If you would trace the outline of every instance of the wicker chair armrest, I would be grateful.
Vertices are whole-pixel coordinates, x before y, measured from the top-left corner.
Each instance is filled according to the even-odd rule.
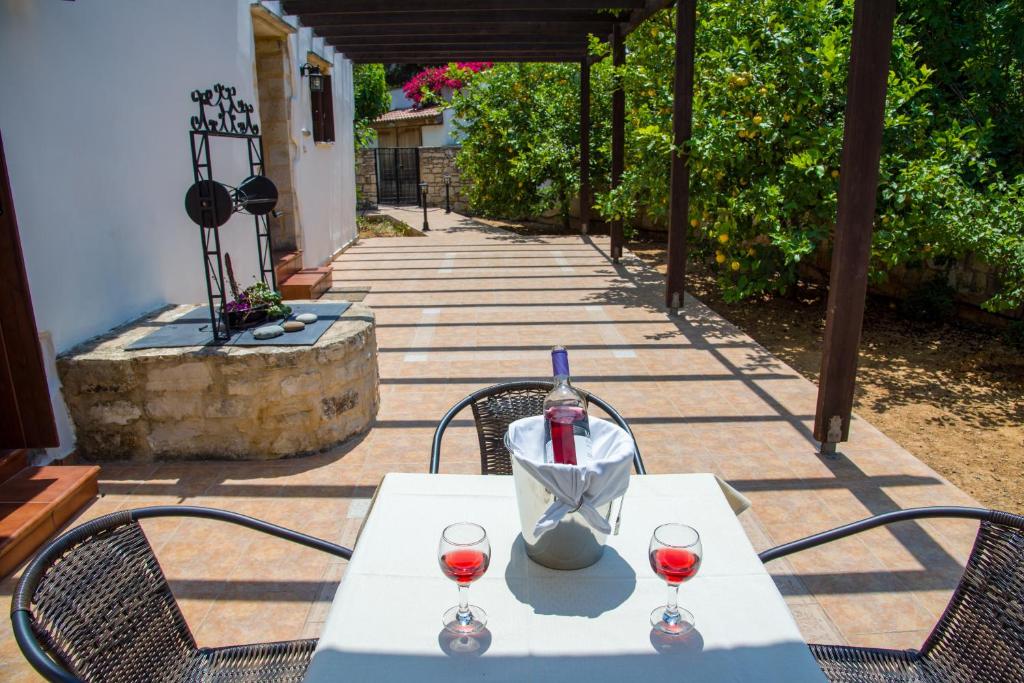
[[[129,510],[129,514],[134,521],[148,518],[174,516],[205,518],[231,523],[315,549],[346,559],[351,559],[353,551],[349,548],[315,537],[238,513],[212,508],[174,505],[170,506],[154,506]]]
[[[1021,518],[997,511],[980,508],[937,506],[905,509],[879,515],[861,520],[768,549],[759,554],[759,559],[764,563],[780,558],[793,553],[815,547],[865,531],[896,522],[927,518],[955,518],[985,520],[1019,526]],[[1018,521],[1013,524],[1013,517]]]
[[[152,506],[113,513],[82,524],[50,541],[29,564],[18,584],[11,604],[11,617],[15,637],[22,652],[31,665],[49,681],[57,683],[81,683],[78,679],[51,658],[35,635],[32,624],[31,603],[39,583],[52,563],[70,547],[106,528],[113,528],[143,519],[159,517],[193,517],[217,520],[238,525],[346,559],[351,559],[352,550],[334,543],[244,515],[224,510],[192,506]]]

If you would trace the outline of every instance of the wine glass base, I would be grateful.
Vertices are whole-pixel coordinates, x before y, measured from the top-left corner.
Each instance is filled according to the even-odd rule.
[[[678,607],[678,614],[674,617],[668,617],[666,613],[666,606],[660,606],[652,611],[651,616],[651,625],[658,631],[667,635],[680,636],[690,633],[695,627],[694,615],[687,610]]]
[[[458,606],[453,607],[446,611],[442,617],[445,630],[451,633],[461,635],[466,635],[478,633],[485,629],[487,621],[487,613],[479,607],[474,605],[469,605],[469,618],[460,618]]]

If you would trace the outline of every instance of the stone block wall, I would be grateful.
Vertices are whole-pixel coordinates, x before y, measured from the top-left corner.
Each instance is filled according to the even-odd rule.
[[[210,459],[265,460],[323,451],[369,429],[379,406],[377,353],[373,312],[363,304],[356,303],[312,346],[198,347],[126,350],[127,346],[152,331],[154,324],[175,319],[192,306],[178,306],[125,326],[73,350],[57,359],[66,401],[75,424],[78,454],[89,461],[128,460],[136,461]]]
[[[377,185],[375,149],[359,149],[356,153],[356,179],[357,201],[359,208],[366,208],[376,206],[377,202]]]
[[[450,198],[452,211],[463,214],[468,214],[469,208],[465,190],[455,159],[459,151],[459,147],[419,147],[420,179],[428,183],[428,207],[445,207],[445,187],[443,178],[446,173],[451,176]],[[361,206],[377,206],[376,153],[374,149],[363,149],[357,151],[356,185]]]
[[[445,174],[451,175],[450,199],[452,211],[466,215],[469,209],[464,186],[462,182],[460,172],[455,162],[455,158],[459,151],[459,147],[421,147],[419,156],[420,170],[420,179],[428,183],[427,205],[431,207],[445,207],[445,187],[443,178]]]

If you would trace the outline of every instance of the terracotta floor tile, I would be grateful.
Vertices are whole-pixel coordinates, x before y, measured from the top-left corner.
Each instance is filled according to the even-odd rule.
[[[431,236],[415,242],[396,238],[362,240],[336,259],[335,282],[347,286],[372,286],[365,302],[377,312],[381,406],[374,427],[366,434],[323,454],[275,462],[164,463],[109,463],[100,471],[100,496],[77,516],[76,524],[114,510],[161,504],[189,504],[232,510],[352,547],[356,545],[371,495],[384,475],[392,471],[427,472],[434,424],[451,405],[480,387],[503,380],[548,377],[550,345],[568,344],[579,384],[610,402],[631,422],[650,472],[717,472],[738,487],[754,505],[739,518],[758,551],[877,512],[920,505],[975,503],[868,423],[856,417],[839,454],[821,457],[811,435],[817,388],[691,296],[679,317],[668,318],[663,309],[661,279],[628,253],[617,271],[606,261],[607,237],[506,240],[500,231],[448,231],[450,217],[433,211]],[[926,520],[792,555],[768,566],[805,636],[813,641],[916,648],[941,611],[974,539],[976,523]],[[143,524],[201,645],[219,645],[318,636],[347,562],[239,528],[199,520],[147,519]],[[479,473],[478,445],[470,411],[458,416],[444,438],[441,470],[453,473]],[[33,678],[0,625],[0,680]],[[551,252],[558,249],[574,271],[568,279]],[[456,254],[450,274],[437,272],[449,251]],[[8,600],[16,584],[9,578],[0,588]],[[31,495],[45,495],[45,485],[33,482]]]

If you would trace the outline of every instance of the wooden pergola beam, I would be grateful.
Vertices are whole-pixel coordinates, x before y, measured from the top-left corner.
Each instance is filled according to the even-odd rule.
[[[496,11],[439,12],[417,12],[386,14],[320,15],[303,15],[303,25],[318,29],[330,30],[333,26],[350,27],[394,26],[420,26],[426,24],[446,24],[453,27],[487,22],[491,23],[548,21],[566,23],[587,23],[614,20],[610,14],[587,11],[574,11],[502,10]]]
[[[334,45],[341,47],[374,47],[433,46],[445,48],[452,47],[482,46],[487,47],[549,45],[579,47],[585,44],[580,37],[572,37],[541,35],[510,34],[494,36],[469,36],[437,37],[416,35],[388,36],[346,36],[334,38]]]
[[[615,24],[613,21],[572,22],[543,21],[486,21],[473,24],[461,24],[455,25],[447,23],[384,25],[370,27],[362,26],[353,26],[319,27],[315,29],[317,35],[324,38],[347,36],[432,36],[442,39],[458,36],[487,36],[497,34],[565,36],[578,38],[585,41],[589,34],[600,35],[607,35]]]
[[[590,62],[585,56],[580,63],[580,189],[579,194],[581,229],[581,234],[587,235],[590,227],[592,195],[590,173],[590,122],[591,103]]]
[[[427,11],[441,11],[460,12],[468,9],[477,10],[502,10],[509,9],[510,2],[506,0],[432,0],[428,3],[420,0],[285,0],[282,4],[285,13],[295,15],[307,15],[330,14],[341,15],[388,12],[393,13],[405,13]],[[513,4],[515,9],[535,11],[564,10],[640,9],[646,6],[646,0],[519,0]]]
[[[678,0],[677,5],[674,76],[673,117],[673,143],[680,151],[672,154],[670,180],[670,205],[666,284],[666,307],[673,310],[681,308],[684,302],[685,272],[688,248],[687,239],[688,234],[690,174],[688,146],[692,135],[692,109],[694,89],[694,74],[696,19],[696,0]]]
[[[897,0],[856,0],[855,4],[836,223],[831,268],[823,352],[813,436],[822,444],[822,452],[834,451],[836,442],[848,440],[866,295],[871,246],[872,225],[876,204],[886,93]]]
[[[615,190],[621,185],[624,168],[624,157],[625,93],[621,78],[616,73],[612,92],[611,113],[612,120],[611,161],[611,189]],[[624,238],[623,221],[620,217],[610,222],[610,254],[614,263],[618,263],[622,255]],[[625,62],[625,51],[624,38],[619,27],[616,23],[611,36],[613,67],[622,67]]]
[[[579,53],[573,54],[556,53],[550,54],[512,55],[497,55],[490,53],[452,55],[452,53],[413,53],[408,55],[394,55],[385,60],[377,56],[359,55],[348,57],[353,63],[372,63],[417,64],[444,63],[450,61],[488,61],[498,63],[543,63],[548,62],[555,63],[574,62],[580,59]]]

